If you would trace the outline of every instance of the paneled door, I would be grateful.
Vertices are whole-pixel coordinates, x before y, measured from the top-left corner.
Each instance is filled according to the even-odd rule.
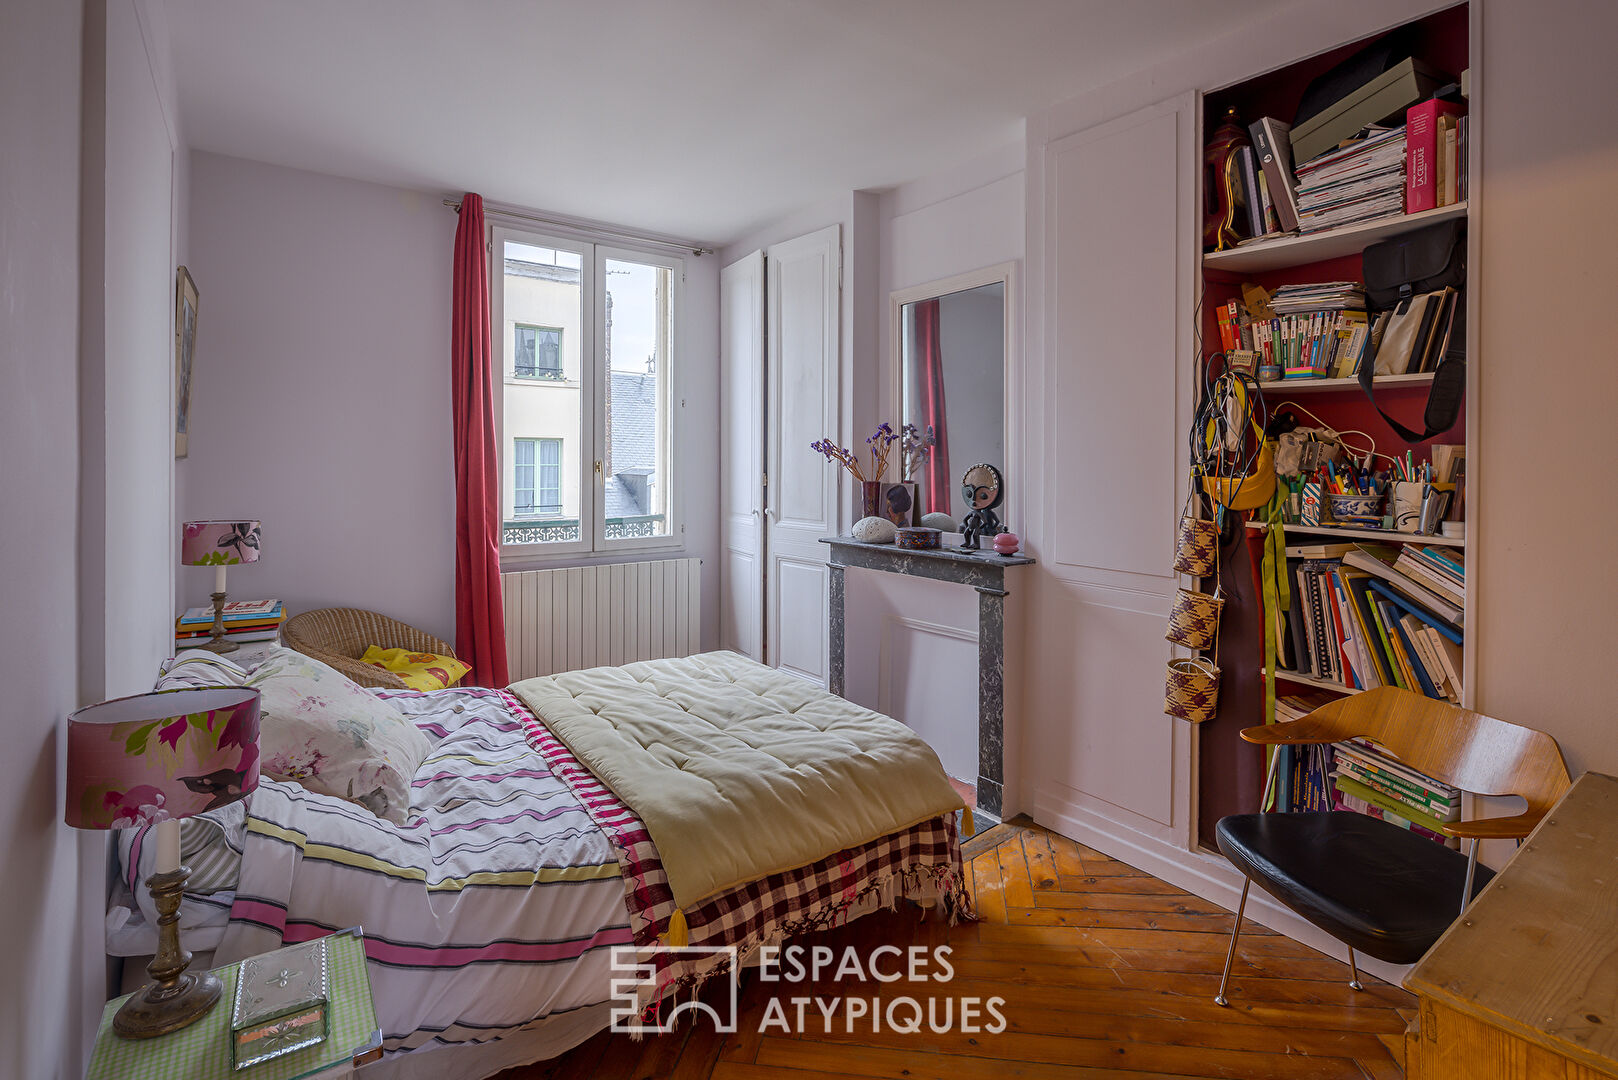
[[[767,248],[765,255],[767,445],[765,619],[767,664],[825,685],[829,675],[828,626],[829,573],[826,547],[818,541],[836,531],[839,473],[808,447],[821,437],[839,438],[840,368],[840,227],[832,227]]]
[[[766,416],[765,375],[765,256],[756,250],[722,269],[720,277],[721,368],[720,385],[721,490],[720,647],[764,661],[764,471]]]

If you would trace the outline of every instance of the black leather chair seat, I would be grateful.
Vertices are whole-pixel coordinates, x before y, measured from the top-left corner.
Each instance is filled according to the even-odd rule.
[[[1243,873],[1291,909],[1355,949],[1392,964],[1412,964],[1424,954],[1460,913],[1467,863],[1465,855],[1392,824],[1356,813],[1338,811],[1319,813],[1274,813],[1226,816],[1215,827],[1219,849]],[[1475,871],[1474,892],[1494,875],[1480,863]]]

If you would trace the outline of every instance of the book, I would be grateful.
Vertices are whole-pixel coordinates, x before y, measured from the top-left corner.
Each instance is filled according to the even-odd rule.
[[[1415,545],[1406,545],[1394,563],[1394,568],[1418,583],[1451,600],[1458,606],[1464,604],[1465,593],[1464,584],[1420,557],[1416,552]]]
[[[1242,185],[1246,196],[1245,210],[1247,217],[1248,237],[1261,237],[1265,232],[1263,214],[1262,196],[1259,189],[1257,160],[1254,150],[1251,146],[1243,146],[1238,152],[1240,161]]]
[[[1459,794],[1446,786],[1441,790],[1437,781],[1423,776],[1418,781],[1391,767],[1392,763],[1382,756],[1350,742],[1336,743],[1334,759],[1340,768],[1348,767],[1368,778],[1365,782],[1380,789],[1396,791],[1417,801],[1443,820],[1457,820],[1460,809]]]
[[[1439,152],[1439,206],[1451,205],[1459,201],[1458,123],[1454,117],[1441,117],[1439,123],[1443,138],[1443,142]]]
[[[1299,225],[1295,192],[1296,180],[1292,170],[1290,132],[1290,125],[1272,117],[1264,117],[1250,126],[1250,134],[1281,229],[1286,232],[1297,232]]]
[[[1437,838],[1443,836],[1443,821],[1430,813],[1399,801],[1358,781],[1352,777],[1339,774],[1335,778],[1336,787],[1344,794],[1354,796],[1421,827]]]
[[[1459,821],[1460,807],[1434,807],[1418,794],[1413,794],[1384,780],[1373,773],[1361,769],[1338,753],[1335,758],[1335,775],[1339,778],[1346,777],[1356,783],[1380,794],[1406,808],[1426,814],[1438,821]]]
[[[1463,632],[1459,626],[1446,621],[1399,591],[1391,587],[1385,582],[1379,580],[1371,582],[1371,588],[1380,594],[1382,599],[1392,603],[1402,612],[1414,615],[1421,621],[1438,629],[1441,634],[1458,645],[1462,644]]]
[[[1415,823],[1403,816],[1338,789],[1334,798],[1334,809],[1350,812],[1355,812],[1384,821],[1431,840],[1453,848],[1458,847],[1458,841]]]
[[[1379,743],[1367,736],[1357,736],[1345,742],[1350,750],[1374,762],[1379,769],[1399,776],[1449,803],[1459,804],[1462,794],[1459,789],[1419,771],[1399,759]]]
[[[278,619],[284,618],[284,608],[280,600],[254,600],[250,601],[227,601],[223,607],[223,615],[227,624],[249,618]],[[214,607],[210,605],[188,608],[178,620],[176,624],[205,622],[211,624],[215,619]]]
[[[241,643],[248,642],[273,641],[279,637],[279,628],[265,630],[241,631],[227,631],[223,636],[224,640]],[[175,639],[176,648],[189,648],[198,647],[201,643],[211,639],[212,635],[208,633],[179,636]]]
[[[1438,121],[1441,116],[1455,117],[1465,109],[1456,103],[1433,99],[1411,106],[1406,112],[1405,213],[1414,213],[1439,207],[1438,163],[1440,152],[1440,131]]]
[[[1357,544],[1355,550],[1344,555],[1343,562],[1358,569],[1364,570],[1387,582],[1412,601],[1429,609],[1432,614],[1456,628],[1462,626],[1463,614],[1460,608],[1437,596],[1431,591],[1414,582],[1394,568],[1398,552],[1389,545],[1375,544]]]
[[[1355,611],[1359,624],[1363,628],[1364,640],[1370,665],[1374,669],[1377,685],[1398,685],[1391,672],[1382,636],[1368,600],[1370,578],[1364,574],[1345,567],[1343,571],[1343,579]]]

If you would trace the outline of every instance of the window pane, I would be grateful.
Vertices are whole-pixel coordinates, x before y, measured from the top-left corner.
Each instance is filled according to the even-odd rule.
[[[503,386],[503,431],[515,441],[511,462],[505,468],[503,502],[504,544],[538,544],[580,540],[580,463],[590,456],[582,446],[580,379],[582,359],[579,352],[584,315],[579,253],[507,241],[504,248],[503,301],[503,369],[515,377]]]
[[[606,316],[606,445],[604,511],[607,539],[669,535],[667,387],[670,333],[671,271],[664,267],[610,259],[605,262]]]

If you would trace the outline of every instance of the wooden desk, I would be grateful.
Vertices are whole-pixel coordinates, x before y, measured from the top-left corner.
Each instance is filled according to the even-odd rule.
[[[1588,1080],[1618,1076],[1618,778],[1589,772],[1580,779],[1493,881],[1405,978],[1404,985],[1419,997],[1419,1013],[1407,1036],[1407,1065],[1409,1080],[1540,1080]]]

